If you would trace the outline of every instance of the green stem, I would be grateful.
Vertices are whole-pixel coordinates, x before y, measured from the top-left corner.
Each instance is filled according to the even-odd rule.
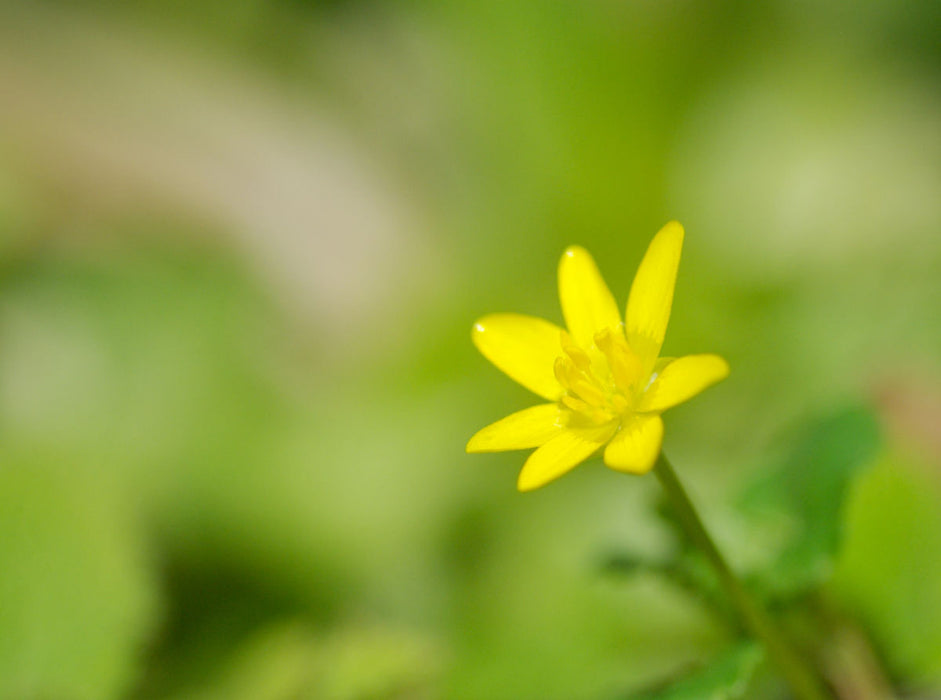
[[[745,626],[757,640],[763,644],[769,656],[787,680],[795,696],[803,700],[828,700],[831,696],[824,688],[818,675],[792,647],[790,643],[781,633],[764,610],[757,604],[731,569],[705,528],[687,493],[666,457],[661,453],[654,471],[675,510],[681,525],[691,540],[702,552],[714,568],[722,585],[729,595]]]

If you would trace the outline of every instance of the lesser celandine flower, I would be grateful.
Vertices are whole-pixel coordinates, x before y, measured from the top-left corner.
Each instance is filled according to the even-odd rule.
[[[761,641],[799,699],[823,700],[829,695],[812,665],[808,665],[735,575],[710,536],[671,464],[661,452],[663,429],[662,413],[729,375],[729,366],[720,356],[705,354],[663,359],[660,354],[671,309],[684,232],[679,223],[671,222],[659,231],[651,243],[634,278],[623,320],[613,297],[587,250],[573,246],[563,254],[559,267],[559,293],[567,330],[541,319],[515,314],[493,314],[475,323],[472,338],[482,354],[506,374],[547,401],[511,415],[477,432],[467,444],[468,453],[537,448],[527,459],[517,481],[520,491],[535,489],[555,479],[603,448],[604,464],[614,469],[641,475],[653,469],[688,538],[708,559],[746,627]]]
[[[640,475],[653,468],[661,448],[664,426],[660,414],[726,377],[730,369],[725,360],[714,354],[700,354],[675,358],[659,357],[671,310],[684,233],[680,224],[672,221],[659,231],[651,243],[634,278],[623,321],[616,302],[589,253],[579,246],[566,249],[559,264],[559,294],[567,331],[543,319],[507,313],[484,316],[473,327],[472,340],[485,357],[514,380],[548,401],[511,415],[477,432],[467,444],[468,453],[537,448],[527,459],[517,481],[520,491],[533,490],[560,476],[604,447],[603,460],[609,468]]]

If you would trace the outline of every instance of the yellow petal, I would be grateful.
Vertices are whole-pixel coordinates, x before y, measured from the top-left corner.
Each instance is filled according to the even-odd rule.
[[[553,368],[556,357],[562,355],[561,340],[561,329],[548,321],[520,314],[493,314],[484,317],[475,324],[472,331],[472,340],[483,355],[501,370],[524,387],[549,400],[557,400],[564,391],[555,378]]]
[[[662,345],[671,310],[675,283],[685,231],[676,221],[669,223],[660,230],[651,242],[634,279],[628,301],[625,320],[627,337],[632,348],[641,358],[648,371],[653,366]]]
[[[568,428],[540,447],[528,458],[518,478],[518,490],[529,491],[540,487],[566,473],[589,457],[603,445],[611,436],[616,428],[616,423],[603,426],[593,426],[589,428]]]
[[[604,454],[604,463],[612,469],[638,474],[644,474],[652,468],[660,452],[664,429],[662,418],[657,414],[648,414],[644,415],[636,415],[627,420],[608,445]]]
[[[574,340],[581,348],[590,348],[596,333],[606,328],[620,328],[621,320],[616,301],[603,279],[591,255],[581,247],[574,246],[567,249],[561,259],[559,267],[559,295],[565,321]]]
[[[533,448],[544,444],[563,430],[564,418],[561,407],[556,403],[549,403],[536,406],[514,413],[480,430],[471,438],[466,447],[466,452],[491,452]]]
[[[726,378],[730,371],[728,363],[721,357],[711,354],[701,354],[681,357],[670,362],[662,368],[641,398],[637,410],[660,412],[686,401],[710,386]]]

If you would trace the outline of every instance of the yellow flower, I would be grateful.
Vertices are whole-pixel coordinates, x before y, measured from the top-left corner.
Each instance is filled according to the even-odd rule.
[[[713,354],[689,355],[675,359],[659,357],[669,317],[684,234],[681,224],[671,221],[654,237],[633,281],[623,323],[615,300],[587,250],[574,246],[564,252],[559,267],[559,294],[567,331],[539,318],[510,313],[486,315],[473,326],[472,340],[483,355],[511,378],[548,401],[513,414],[478,431],[467,444],[468,453],[537,448],[527,459],[517,481],[520,491],[534,490],[567,472],[605,446],[603,460],[612,469],[637,474],[649,472],[659,455],[663,434],[662,412],[687,400],[728,375],[730,369],[725,359]]]

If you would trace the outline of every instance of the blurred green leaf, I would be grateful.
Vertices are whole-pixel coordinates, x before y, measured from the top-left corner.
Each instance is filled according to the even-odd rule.
[[[669,582],[695,599],[703,602],[723,619],[735,619],[735,613],[710,565],[698,552],[691,550],[683,550],[667,558],[655,558],[628,552],[611,553],[602,563],[604,573],[611,577],[629,578],[644,574],[657,576]]]
[[[752,642],[745,642],[732,648],[716,657],[707,666],[664,688],[644,692],[630,696],[632,700],[729,700],[736,700],[745,697],[755,672],[762,660],[764,655],[760,647]]]
[[[317,635],[301,620],[274,624],[250,637],[234,652],[221,672],[200,689],[173,695],[175,700],[411,700],[433,697],[432,690],[440,669],[442,657],[439,649],[429,640],[411,630],[355,624],[343,627],[324,637]]]
[[[830,573],[841,541],[844,503],[853,479],[875,460],[881,441],[876,417],[867,407],[853,406],[809,423],[795,437],[780,465],[754,483],[744,494],[740,504],[747,514],[760,520],[769,520],[786,533],[782,546],[766,569],[756,572],[755,579],[773,595],[790,595],[807,589],[823,581]]]
[[[936,474],[895,455],[890,455],[857,482],[848,501],[846,517],[846,541],[834,575],[833,588],[840,598],[866,622],[877,645],[893,671],[919,684],[934,683],[936,688],[941,687],[941,493]]]
[[[568,700],[572,698],[611,698],[618,689],[634,688],[664,677],[677,668],[708,656],[728,642],[728,634],[697,600],[656,576],[644,574],[600,581],[595,567],[586,569],[585,550],[597,546],[598,525],[614,513],[627,519],[615,521],[619,533],[623,524],[641,520],[643,494],[627,482],[624,489],[597,489],[607,476],[600,464],[572,474],[567,488],[544,489],[531,498],[514,497],[513,507],[501,513],[500,536],[490,541],[478,556],[473,577],[461,595],[458,644],[446,697],[470,700]],[[571,525],[578,516],[594,524],[584,529]],[[657,557],[653,547],[647,556],[653,561]]]
[[[319,677],[311,697],[326,700],[406,700],[431,697],[430,691],[441,664],[441,653],[430,641],[409,630],[390,628],[353,626],[328,639],[321,648]]]
[[[46,455],[13,455],[6,449],[0,456],[0,698],[56,698],[60,700],[105,700],[122,696],[136,672],[138,653],[152,626],[154,601],[153,583],[135,523],[119,492],[109,488],[107,480],[93,476],[93,471],[66,460],[57,461]]]
[[[221,672],[212,675],[208,681],[201,677],[201,689],[189,690],[173,695],[174,700],[295,700],[308,697],[312,678],[317,641],[313,634],[301,624],[286,623],[261,631],[246,641],[237,649]]]

